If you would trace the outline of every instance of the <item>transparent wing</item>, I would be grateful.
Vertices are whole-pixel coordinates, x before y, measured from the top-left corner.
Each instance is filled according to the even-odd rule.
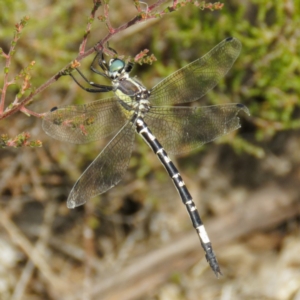
[[[115,133],[125,124],[128,119],[122,107],[119,103],[117,97],[110,98],[96,101],[87,104],[61,107],[58,108],[45,114],[42,125],[44,131],[50,136],[59,140],[77,144],[81,144],[86,143],[103,138],[111,134]]]
[[[227,105],[222,105],[195,107],[152,107],[151,109],[146,115],[144,119],[147,124],[153,133],[161,143],[167,152],[174,154],[184,153],[192,150],[240,127],[238,114],[241,110],[248,114],[249,114],[247,107],[242,104],[225,104]]]
[[[216,86],[219,81],[228,71],[232,66],[239,54],[241,49],[241,44],[236,38],[229,38],[224,40],[220,43],[204,56],[191,63],[167,77],[159,83],[152,89],[150,98],[149,99],[152,105],[168,105],[191,102],[197,100],[203,96],[211,89]]]
[[[75,207],[83,204],[92,197],[105,192],[114,186],[117,185],[122,178],[128,166],[133,146],[135,131],[135,126],[129,121],[117,134],[83,173],[72,188],[67,201],[68,208],[75,208]]]

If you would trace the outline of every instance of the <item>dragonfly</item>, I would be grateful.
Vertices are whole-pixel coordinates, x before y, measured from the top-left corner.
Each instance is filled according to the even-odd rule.
[[[175,155],[191,151],[211,141],[240,127],[239,112],[249,113],[248,107],[239,103],[205,106],[190,106],[177,104],[186,104],[198,100],[210,90],[215,87],[230,69],[241,51],[241,44],[238,39],[230,37],[222,41],[205,55],[175,72],[156,84],[152,89],[148,89],[135,78],[129,76],[134,64],[118,58],[113,58],[106,62],[102,49],[97,53],[90,67],[91,71],[110,80],[112,85],[103,85],[91,81],[77,68],[77,72],[88,87],[82,85],[73,74],[68,73],[78,85],[88,92],[93,93],[113,92],[114,96],[81,105],[72,105],[56,107],[44,114],[42,126],[44,131],[50,136],[60,141],[78,144],[88,143],[109,136],[113,136],[110,141],[83,173],[72,188],[67,200],[67,208],[74,208],[83,204],[91,198],[107,191],[119,183],[127,170],[133,149],[135,133],[139,134],[151,148],[167,171],[177,190],[182,201],[185,206],[200,240],[207,261],[217,277],[222,274],[209,238],[192,197],[185,184],[178,170],[167,153]]]

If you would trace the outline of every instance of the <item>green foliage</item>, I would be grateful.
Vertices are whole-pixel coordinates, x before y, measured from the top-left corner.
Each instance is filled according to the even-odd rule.
[[[24,132],[20,134],[13,138],[9,138],[8,135],[4,134],[3,133],[0,137],[0,148],[11,147],[17,148],[24,147],[32,147],[30,148],[40,147],[42,146],[42,142],[39,140],[29,141],[30,137],[30,134],[26,132]]]
[[[298,181],[299,139],[289,139],[299,134],[300,122],[300,0],[272,1],[268,0],[228,1],[211,3],[192,0],[171,1],[152,12],[155,21],[131,27],[115,35],[109,40],[110,44],[121,56],[137,58],[136,65],[131,75],[137,75],[146,87],[150,88],[168,75],[205,54],[226,37],[233,36],[239,39],[243,46],[241,54],[224,80],[207,96],[194,105],[221,104],[235,102],[244,103],[250,109],[251,117],[241,115],[242,128],[216,142],[230,145],[241,158],[237,163],[243,161],[243,166],[234,165],[229,147],[214,148],[211,144],[201,148],[203,153],[181,158],[177,161],[188,176],[183,176],[188,186],[193,186],[192,193],[196,200],[203,200],[201,207],[206,198],[212,203],[208,208],[210,215],[214,213],[215,200],[225,203],[231,194],[243,201],[245,197],[226,192],[234,187],[227,182],[246,182],[241,189],[243,196],[246,189],[253,190],[252,184],[261,184],[272,198],[273,187],[280,181],[285,183],[279,190],[290,198],[293,183]],[[19,97],[23,98],[32,93],[59,71],[64,70],[66,74],[79,65],[76,58],[84,36],[88,36],[86,49],[90,49],[108,34],[107,28],[114,29],[139,15],[139,20],[145,20],[148,8],[156,1],[104,0],[95,17],[90,17],[93,3],[99,5],[100,1],[56,1],[40,2],[0,0],[0,84],[7,76],[10,84],[6,92],[6,107],[12,110]],[[3,153],[11,153],[11,160],[7,154],[1,161],[4,175],[2,179],[3,205],[16,220],[23,220],[23,205],[36,199],[43,202],[45,208],[56,202],[62,205],[72,184],[105,146],[107,141],[82,145],[71,145],[51,139],[42,133],[41,122],[19,113],[0,122],[0,148],[6,148]],[[167,174],[143,140],[138,138],[128,172],[119,186],[102,196],[104,215],[116,211],[114,203],[136,199],[139,204],[147,200],[154,211],[169,202],[170,207],[165,210],[178,224],[184,224],[184,220],[176,207],[178,199],[174,199],[173,188],[169,194],[168,187],[171,183]],[[39,101],[26,108],[39,113],[47,112],[51,107],[89,102],[112,94],[89,94],[75,85],[69,76],[57,76],[48,88],[34,98]],[[133,227],[146,228],[151,233],[150,215],[147,208],[142,214],[121,218]],[[44,298],[53,294],[45,288],[51,285],[46,282],[38,283],[39,269],[27,289],[36,298],[39,292]],[[89,79],[100,84],[110,84],[106,79],[89,71],[89,66],[93,58],[93,54],[80,61],[80,69]],[[72,222],[64,226],[68,239],[81,235],[77,227],[82,223],[73,220],[82,210],[72,212]],[[45,142],[45,149],[32,149],[21,160],[15,159],[15,150],[7,147],[40,147],[42,142],[38,138]],[[99,229],[105,219],[90,215],[85,222],[90,228]],[[118,233],[117,239],[123,242],[124,223],[117,227],[109,220],[109,228]],[[120,257],[122,264],[131,237],[119,247],[123,251],[119,256],[109,251],[109,257]],[[261,159],[272,153],[286,151],[279,167],[272,167],[282,158]],[[6,66],[6,56],[12,45],[11,64]],[[177,273],[170,279],[176,284],[182,281]],[[103,3],[109,3],[109,14],[102,11]],[[264,183],[276,177],[280,180],[272,182],[271,189]],[[140,242],[134,255],[140,255],[142,250]],[[51,261],[60,263],[62,254]],[[95,244],[103,241],[107,245],[108,239],[98,239]],[[63,219],[67,216],[66,212],[59,209],[55,214],[63,211]],[[27,23],[20,36],[20,27]],[[114,241],[109,249],[117,248]],[[88,203],[95,206],[95,198]],[[225,181],[220,171],[228,176]],[[216,194],[223,199],[213,199]],[[10,292],[14,292],[14,286],[10,286]],[[21,277],[19,272],[14,283]],[[154,62],[150,67],[144,63]],[[92,209],[86,206],[88,214]],[[70,234],[70,227],[76,228]],[[134,236],[141,236],[141,230]],[[81,277],[74,272],[74,278]],[[76,264],[75,271],[81,269]],[[107,26],[109,21],[112,27]]]
[[[250,107],[253,115],[257,118],[266,120],[268,125],[257,128],[257,135],[262,139],[270,134],[270,129],[273,129],[273,134],[280,130],[292,129],[299,126],[299,106],[300,102],[299,98],[300,92],[300,40],[297,36],[298,29],[300,25],[300,19],[298,18],[300,11],[300,5],[299,1],[295,1],[293,8],[287,6],[293,2],[275,2],[270,3],[265,1],[264,5],[257,1],[257,18],[254,26],[249,22],[248,30],[244,30],[238,33],[241,40],[244,46],[243,56],[244,65],[241,60],[238,65],[239,69],[240,86],[244,89],[240,90],[240,95]]]
[[[225,3],[223,10],[212,13],[200,11],[186,7],[166,18],[159,27],[154,28],[154,37],[151,49],[158,59],[154,66],[160,77],[164,77],[181,67],[204,54],[223,39],[229,36],[237,37],[241,42],[243,46],[241,54],[223,82],[218,85],[209,95],[209,103],[240,102],[248,106],[252,116],[248,121],[254,125],[256,138],[260,141],[273,136],[279,131],[300,128],[299,116],[300,104],[300,40],[299,36],[300,18],[300,0],[295,1],[250,1],[243,3],[230,1]],[[261,158],[263,151],[250,143],[232,140],[233,147],[240,153],[244,151]]]
[[[138,63],[151,63],[155,61],[154,54],[157,60],[151,68],[145,65],[135,67],[135,72],[150,89],[156,82],[204,54],[226,37],[235,36],[242,42],[243,48],[239,58],[223,82],[209,94],[208,99],[200,100],[199,104],[234,102],[241,102],[248,106],[252,115],[247,121],[251,124],[258,141],[272,138],[278,131],[299,129],[300,61],[300,40],[298,30],[300,23],[300,0],[275,2],[254,0],[246,2],[227,1],[222,8],[222,3],[204,3],[200,1],[176,1],[176,11],[166,15],[157,13],[160,17],[157,23],[126,38],[116,35],[112,42],[114,47],[122,55],[135,57]],[[17,74],[24,80],[20,84],[18,97],[22,97],[26,89],[33,90],[74,59],[85,31],[86,21],[89,17],[91,7],[86,4],[77,4],[64,2],[52,7],[45,7],[39,12],[46,17],[32,14],[19,3],[5,0],[0,3],[2,29],[0,33],[4,49],[8,49],[10,41],[8,37],[13,37],[13,28],[18,21],[23,27],[29,18],[23,16],[23,11],[31,18],[22,34],[13,57],[13,62],[9,68],[3,66],[4,73]],[[115,27],[121,25],[130,19],[122,9],[131,5],[133,13],[146,12],[148,6],[137,1],[127,1],[119,10],[116,1],[110,1],[110,18]],[[259,157],[264,153],[249,142],[242,143],[243,139],[232,140],[230,142],[238,153],[246,152]],[[106,35],[107,29],[103,23],[95,21],[88,39],[89,46]],[[67,91],[72,83],[68,77],[63,77],[51,88],[62,88]],[[96,99],[92,96],[79,89],[75,96],[82,102]],[[88,74],[88,67],[93,57],[88,57],[79,67]],[[48,99],[51,95],[46,92],[43,98]],[[145,48],[152,49],[147,57]],[[32,85],[23,84],[29,78]],[[208,9],[217,9],[214,13]],[[33,62],[37,61],[32,71]],[[94,75],[88,75],[93,80]],[[51,13],[46,12],[51,8]],[[186,5],[190,2],[194,5]]]

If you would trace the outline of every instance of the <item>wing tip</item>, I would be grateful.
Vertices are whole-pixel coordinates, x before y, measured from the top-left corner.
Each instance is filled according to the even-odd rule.
[[[241,110],[245,112],[248,116],[250,116],[250,112],[248,108],[243,104],[241,103],[237,103],[236,106],[237,107]]]
[[[72,198],[72,196],[70,199],[70,195],[67,201],[67,206],[69,209],[73,209],[84,204],[87,201],[77,201]]]
[[[72,199],[68,199],[67,203],[67,207],[70,209],[74,209],[76,206],[76,204],[74,200]]]
[[[233,40],[235,38],[231,37],[229,37],[224,40],[227,42],[229,42]]]
[[[242,44],[241,43],[237,38],[233,37],[229,37],[227,38],[222,42],[224,42],[232,45],[230,46],[237,50],[235,51],[238,53],[237,56],[240,52],[242,48]]]

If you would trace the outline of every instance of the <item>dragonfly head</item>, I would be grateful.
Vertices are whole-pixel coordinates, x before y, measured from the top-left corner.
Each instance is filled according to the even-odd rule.
[[[107,76],[112,79],[114,79],[122,77],[127,74],[129,74],[132,69],[133,65],[133,64],[129,62],[129,63],[126,64],[123,60],[119,59],[111,59],[109,62],[109,64],[107,72]]]

